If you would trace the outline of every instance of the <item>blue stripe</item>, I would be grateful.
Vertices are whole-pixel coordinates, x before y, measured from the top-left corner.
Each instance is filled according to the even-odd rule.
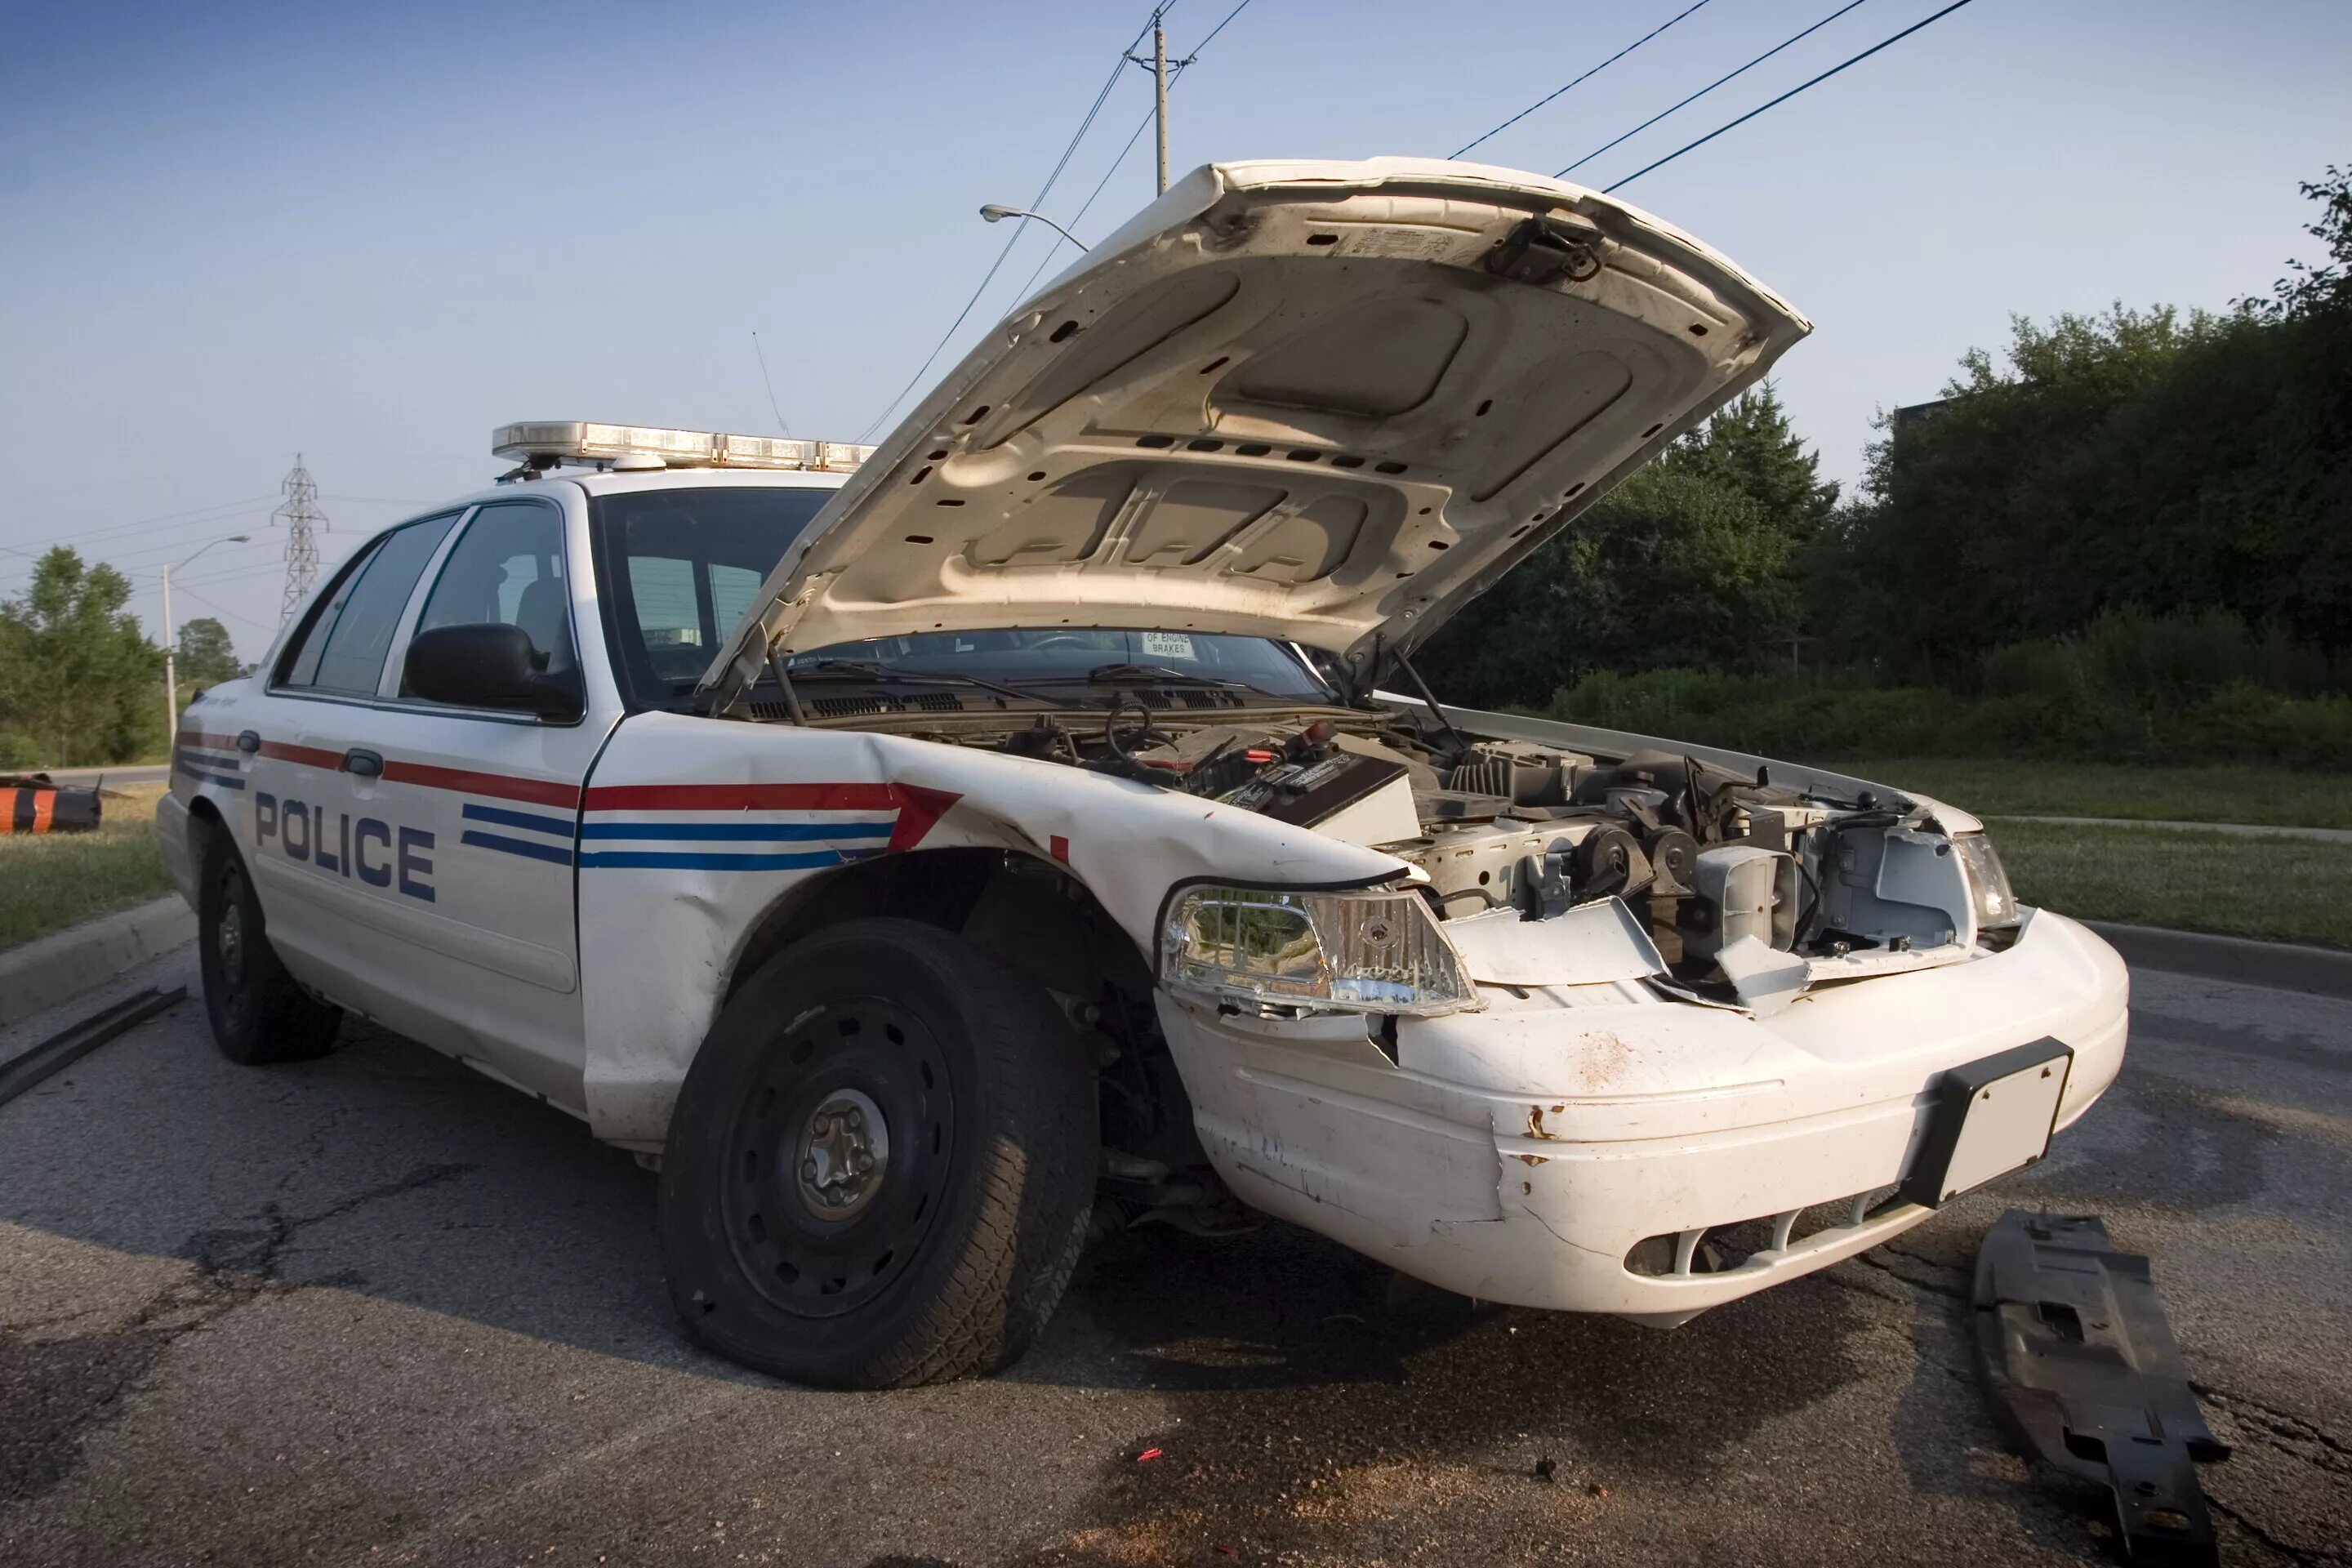
[[[570,819],[541,816],[502,808],[467,804],[461,810],[465,818],[555,835],[568,840],[572,837],[573,824]]]
[[[246,781],[239,777],[206,772],[183,763],[177,770],[196,779],[215,784],[229,789],[242,791],[247,787]]]
[[[579,864],[584,868],[617,868],[724,870],[775,870],[809,868],[840,864],[842,857],[829,850],[798,854],[739,854],[631,851],[583,853]]]
[[[582,837],[601,839],[698,841],[766,841],[827,840],[888,837],[894,828],[892,823],[688,823],[589,821],[583,824]]]
[[[467,831],[461,834],[460,844],[496,850],[569,867],[573,862],[570,849],[534,841],[516,839],[492,834]]]

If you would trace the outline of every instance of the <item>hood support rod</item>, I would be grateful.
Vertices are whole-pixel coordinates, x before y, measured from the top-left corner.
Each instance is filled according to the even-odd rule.
[[[1426,683],[1402,650],[1393,650],[1391,655],[1395,667],[1403,671],[1440,723],[1455,741],[1467,750],[1471,743],[1455,727]]]

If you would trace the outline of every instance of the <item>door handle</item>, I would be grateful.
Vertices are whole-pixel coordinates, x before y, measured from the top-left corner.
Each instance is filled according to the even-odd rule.
[[[249,756],[258,752],[262,740],[255,730],[248,729],[240,732],[236,739],[236,750]]]
[[[370,750],[353,749],[344,752],[341,763],[342,771],[361,777],[373,778],[381,776],[383,767],[383,760],[380,754]]]

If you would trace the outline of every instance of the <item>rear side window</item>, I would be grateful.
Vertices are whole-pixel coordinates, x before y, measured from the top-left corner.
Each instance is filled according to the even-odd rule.
[[[376,693],[394,630],[420,576],[459,514],[450,513],[397,528],[376,542],[315,614],[280,684],[342,694],[372,696]]]
[[[530,501],[490,504],[480,509],[447,556],[425,602],[417,628],[421,632],[458,625],[500,624],[520,626],[530,636],[543,669],[561,671],[572,666],[569,588],[564,575],[562,515],[552,508]]]

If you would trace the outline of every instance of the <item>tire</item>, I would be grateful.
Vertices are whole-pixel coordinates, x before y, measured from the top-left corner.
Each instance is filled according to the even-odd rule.
[[[727,1004],[688,1073],[667,1134],[658,1216],[671,1300],[693,1338],[727,1359],[793,1382],[835,1387],[900,1387],[995,1372],[1019,1358],[1057,1306],[1087,1234],[1099,1154],[1093,1065],[1052,998],[947,931],[910,921],[876,917],[818,932],[769,962]]]
[[[226,830],[216,828],[207,835],[198,900],[200,963],[206,1010],[215,1041],[226,1058],[243,1065],[270,1065],[311,1059],[325,1055],[332,1047],[341,1018],[341,1011],[306,994],[286,971],[268,940],[265,917],[243,860]]]

